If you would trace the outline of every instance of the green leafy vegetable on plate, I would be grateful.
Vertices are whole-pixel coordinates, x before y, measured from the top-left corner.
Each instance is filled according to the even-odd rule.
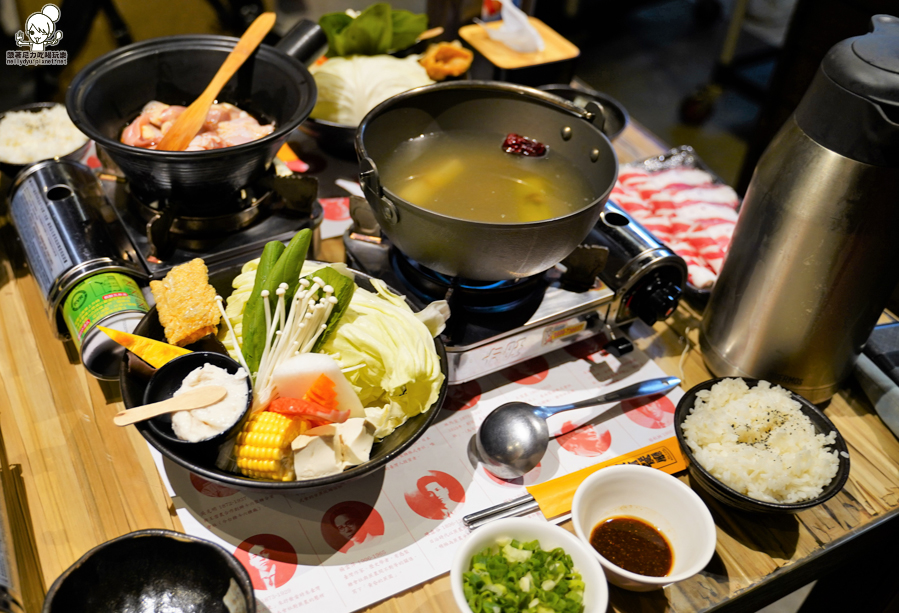
[[[306,347],[303,351],[326,353],[336,360],[362,402],[367,419],[375,428],[374,436],[379,439],[389,435],[409,418],[429,410],[438,399],[444,379],[440,359],[434,347],[433,338],[440,334],[449,316],[449,309],[445,301],[433,302],[420,312],[413,312],[402,296],[393,293],[380,280],[370,280],[375,292],[359,289],[346,265],[305,262],[301,273],[304,284],[317,277],[332,290],[331,298],[323,297],[320,290],[314,291],[315,301],[333,301],[320,334],[310,327],[298,347]],[[245,263],[232,285],[235,291],[228,299],[226,313],[244,352],[250,345],[249,339],[257,339],[260,344],[258,360],[263,364],[254,380],[254,407],[266,407],[273,391],[267,383],[268,375],[283,357],[294,354],[282,348],[284,338],[296,336],[300,319],[291,316],[292,308],[278,307],[278,299],[269,301],[270,320],[279,326],[279,313],[285,313],[286,327],[278,340],[270,339],[271,348],[266,349],[265,311],[261,296],[262,288],[274,287],[276,263],[291,250],[267,245],[262,258]],[[227,335],[223,340],[233,357],[239,358],[238,346]],[[259,316],[251,307],[255,300],[261,307],[261,323],[252,323],[250,318]]]
[[[353,280],[330,267],[324,267],[306,276],[308,277],[317,276],[334,289],[333,296],[337,299],[337,303],[329,317],[326,328],[314,345],[312,352],[318,352],[322,346],[333,332],[349,306],[355,291],[356,286]]]
[[[423,14],[416,14],[403,10],[393,10],[388,3],[375,3],[354,18],[346,13],[331,13],[323,15],[319,20],[319,24],[325,32],[329,45],[327,57],[345,57],[355,55],[381,55],[404,49],[415,43],[417,39],[427,28],[427,16]]]
[[[433,349],[433,337],[439,334],[449,314],[445,304],[432,306],[415,314],[401,297],[393,293],[380,280],[372,279],[373,293],[357,287],[349,307],[337,326],[321,347],[321,352],[329,354],[337,360],[362,401],[368,419],[375,427],[375,438],[387,436],[410,417],[428,410],[437,399],[443,380],[439,357]]]
[[[584,609],[583,599],[585,585],[580,574],[575,570],[571,557],[561,548],[545,551],[541,549],[537,540],[524,543],[511,539],[505,539],[477,553],[472,559],[470,570],[463,574],[463,590],[469,606],[474,613],[516,613],[522,611],[537,613],[581,613]]]

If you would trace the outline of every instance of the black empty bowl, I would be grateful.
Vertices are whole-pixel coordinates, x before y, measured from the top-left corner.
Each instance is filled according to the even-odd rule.
[[[59,576],[49,589],[41,613],[141,613],[147,611],[202,611],[206,613],[229,613],[242,610],[255,613],[256,605],[251,580],[246,570],[234,556],[217,544],[189,535],[161,529],[152,529],[133,532],[101,544],[88,552]]]
[[[309,117],[298,129],[312,137],[323,151],[341,159],[356,161],[355,138],[357,127]]]
[[[238,362],[226,355],[214,352],[196,351],[173,358],[157,370],[150,379],[144,393],[144,405],[172,398],[188,374],[206,364],[211,364],[225,370],[232,375],[242,368]],[[249,376],[246,381],[248,389],[247,400],[243,414],[231,427],[215,436],[198,442],[191,442],[180,438],[174,433],[171,423],[171,415],[161,415],[140,423],[150,430],[157,436],[172,444],[193,446],[200,445],[217,445],[235,435],[243,425],[249,413],[249,409],[252,402],[252,395]]]
[[[629,115],[623,106],[617,101],[606,94],[588,88],[576,88],[563,84],[538,85],[538,89],[560,97],[583,107],[588,101],[592,100],[601,104],[605,123],[602,129],[603,133],[611,140],[616,139],[623,131],[629,122]]]
[[[836,440],[826,448],[830,451],[838,451],[839,465],[837,473],[831,481],[816,498],[794,503],[778,503],[764,501],[752,498],[729,487],[710,474],[695,458],[685,439],[682,427],[683,422],[692,411],[697,399],[697,392],[707,390],[725,379],[739,379],[740,377],[713,378],[695,386],[686,392],[677,405],[674,421],[676,435],[681,448],[689,463],[690,476],[703,487],[714,498],[727,505],[744,511],[770,513],[795,513],[818,505],[830,499],[841,490],[849,476],[850,464],[846,443],[837,429],[819,408],[798,394],[790,392],[792,398],[800,404],[802,412],[810,419],[818,433],[828,434],[836,431]],[[756,379],[742,378],[753,389],[760,381]]]

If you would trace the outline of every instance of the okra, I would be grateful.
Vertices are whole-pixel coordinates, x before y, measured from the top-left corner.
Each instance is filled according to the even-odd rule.
[[[280,257],[286,249],[281,241],[271,241],[266,244],[263,250],[257,270],[253,289],[244,309],[242,324],[243,329],[241,350],[253,377],[258,369],[261,357],[264,349],[266,328],[265,323],[265,312],[261,292],[266,288],[267,282],[275,268]]]

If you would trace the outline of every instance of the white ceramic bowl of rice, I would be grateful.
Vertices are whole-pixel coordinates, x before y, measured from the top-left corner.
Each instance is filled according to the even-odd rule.
[[[56,103],[35,103],[14,108],[0,114],[0,164],[13,171],[26,165],[47,159],[67,157],[76,157],[83,153],[88,144],[88,137],[78,130],[70,119],[64,105]]]
[[[835,495],[844,484],[849,472],[849,459],[845,443],[835,427],[822,411],[801,396],[765,381],[732,377],[707,381],[689,390],[680,401],[675,416],[676,434],[690,463],[691,475],[720,501],[746,510],[776,512],[794,512],[817,505]]]

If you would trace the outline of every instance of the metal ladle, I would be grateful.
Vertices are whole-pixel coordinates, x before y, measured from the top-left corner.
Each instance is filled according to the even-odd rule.
[[[535,406],[522,402],[512,402],[502,405],[487,416],[480,426],[475,438],[479,456],[486,470],[503,479],[515,479],[535,468],[545,454],[550,438],[546,419],[560,412],[668,392],[682,383],[677,377],[663,377],[640,382],[597,397],[559,406]]]

